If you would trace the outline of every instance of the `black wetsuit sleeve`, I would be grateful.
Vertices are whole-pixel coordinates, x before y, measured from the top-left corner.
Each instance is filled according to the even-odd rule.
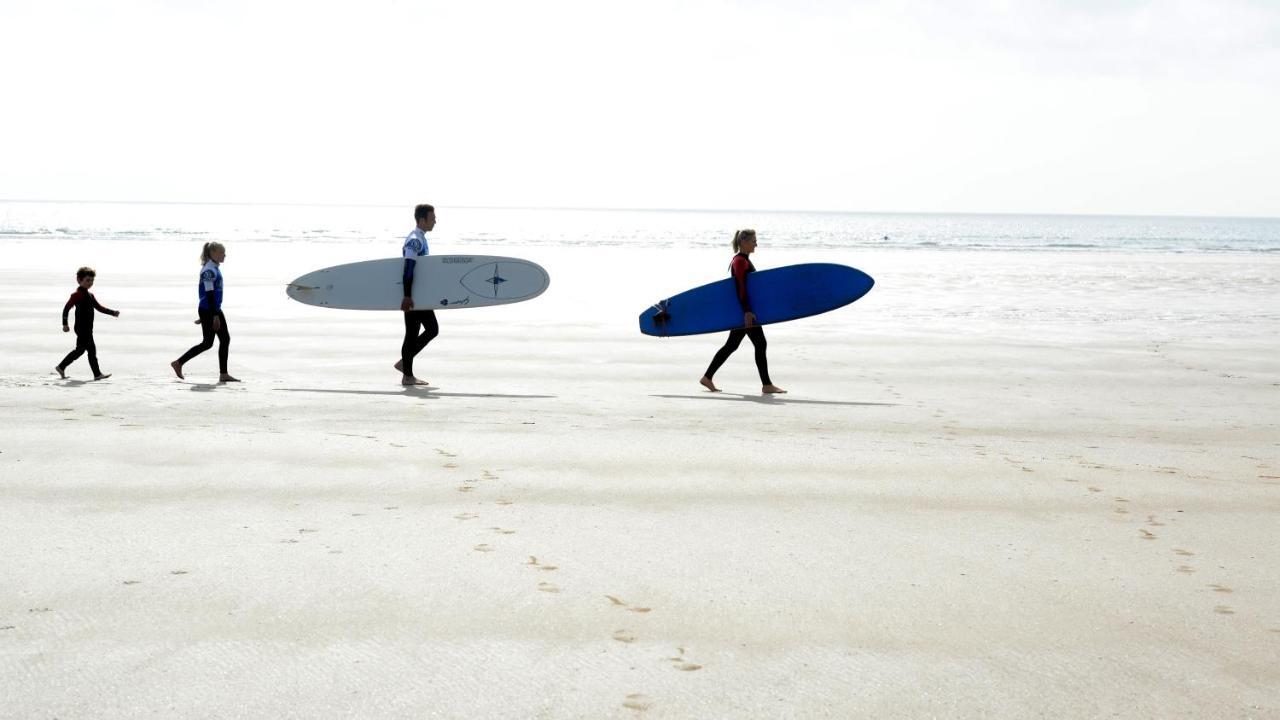
[[[412,286],[416,261],[415,259],[405,258],[402,282],[404,291],[404,298],[412,298]]]
[[[752,312],[749,299],[747,292],[747,277],[750,267],[750,263],[746,257],[741,255],[734,256],[731,266],[731,270],[735,285],[738,300],[744,313],[747,312]]]
[[[90,293],[89,296],[92,302],[93,308],[102,313],[114,316],[117,312],[102,305],[97,301],[96,297]]]
[[[76,302],[79,291],[73,292],[64,307],[62,313],[62,324],[67,327],[68,324],[69,312]]]

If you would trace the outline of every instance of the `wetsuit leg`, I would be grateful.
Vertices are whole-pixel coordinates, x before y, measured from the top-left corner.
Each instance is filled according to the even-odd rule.
[[[406,375],[413,376],[413,360],[439,332],[439,326],[433,310],[405,311],[405,335],[401,350],[402,372]],[[422,334],[418,332],[419,328],[423,329]]]
[[[184,365],[191,359],[212,347],[215,335],[212,322],[215,312],[201,309],[198,312],[200,318],[203,337],[202,342],[192,347],[181,357],[177,361],[179,365]]]
[[[91,371],[95,378],[102,374],[98,363],[96,352],[96,345],[94,340],[92,334],[86,334],[78,337],[78,345],[82,344],[88,356],[88,360]]]
[[[711,379],[716,372],[728,358],[739,346],[742,340],[747,334],[747,330],[739,328],[730,331],[729,335],[723,347],[714,356],[704,376]]]
[[[218,353],[219,359],[220,373],[224,374],[228,374],[228,367],[230,336],[227,321],[225,315],[220,310],[215,313],[220,320],[220,326],[216,334],[219,345]]]
[[[78,359],[86,351],[78,335],[75,349],[68,353],[60,363],[58,366],[64,370],[72,363]]]
[[[750,328],[746,329],[745,333],[752,342],[755,350],[755,361],[762,384],[763,385],[772,385],[769,375],[767,359],[766,353],[767,343],[762,327],[755,326]]]

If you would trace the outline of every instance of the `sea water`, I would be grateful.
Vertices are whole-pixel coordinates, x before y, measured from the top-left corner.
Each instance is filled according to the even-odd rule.
[[[439,224],[433,237],[444,243],[522,246],[696,248],[726,248],[736,228],[752,227],[758,231],[762,248],[935,250],[1064,251],[1147,253],[1280,253],[1280,218],[1115,217],[1111,216],[918,214],[688,210],[613,210],[444,207],[437,208]],[[392,247],[414,226],[411,206],[348,206],[38,202],[0,201],[0,241],[17,242],[111,239],[287,243],[350,243]]]

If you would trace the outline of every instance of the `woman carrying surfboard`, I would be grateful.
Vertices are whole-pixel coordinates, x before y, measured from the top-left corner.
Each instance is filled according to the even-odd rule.
[[[787,392],[772,383],[769,376],[766,352],[767,344],[762,327],[756,323],[756,317],[752,311],[747,290],[747,275],[756,270],[749,256],[756,250],[757,242],[755,229],[742,229],[735,233],[732,243],[735,254],[731,262],[730,269],[734,281],[738,300],[743,312],[743,327],[731,330],[725,343],[715,355],[699,383],[712,392],[719,392],[712,379],[715,373],[739,346],[744,337],[750,338],[755,350],[755,361],[762,384],[762,393],[771,394]]]

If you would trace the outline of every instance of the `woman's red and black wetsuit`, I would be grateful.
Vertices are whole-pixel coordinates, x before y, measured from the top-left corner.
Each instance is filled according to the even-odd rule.
[[[762,385],[771,385],[768,370],[766,351],[767,343],[762,327],[758,325],[731,330],[725,344],[714,356],[705,374],[708,379],[712,379],[715,373],[727,359],[739,346],[744,337],[750,338],[755,350],[755,361]],[[747,275],[757,270],[746,254],[738,253],[732,260],[730,270],[735,283],[736,294],[744,314],[752,311],[747,290]]]

